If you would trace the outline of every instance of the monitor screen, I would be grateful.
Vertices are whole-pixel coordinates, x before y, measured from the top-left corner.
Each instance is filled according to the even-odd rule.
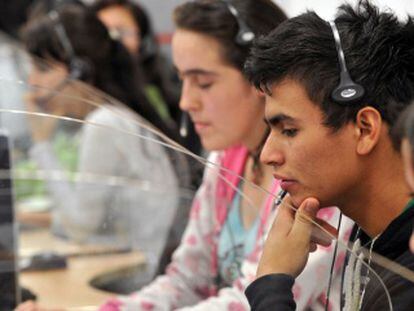
[[[0,294],[0,310],[13,310],[19,300],[17,286],[17,267],[16,262],[17,258],[16,233],[17,232],[14,220],[13,198],[12,185],[10,171],[11,166],[10,157],[10,148],[8,137],[4,132],[0,131]]]

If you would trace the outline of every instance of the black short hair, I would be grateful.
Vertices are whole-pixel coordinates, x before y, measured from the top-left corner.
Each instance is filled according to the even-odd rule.
[[[177,7],[174,12],[174,20],[177,27],[207,35],[218,40],[221,46],[224,60],[230,65],[240,70],[242,70],[252,44],[242,46],[236,43],[236,36],[239,30],[237,22],[235,18],[230,11],[225,1],[221,0],[199,0],[187,2]],[[274,3],[270,0],[234,0],[229,2],[235,7],[239,14],[239,18],[245,22],[256,36],[267,34],[287,19],[285,13]]]
[[[364,97],[355,104],[343,106],[333,102],[330,94],[339,83],[340,68],[332,31],[328,23],[313,12],[309,11],[285,22],[269,34],[257,40],[245,65],[245,74],[256,87],[270,94],[271,86],[287,78],[297,81],[304,87],[310,99],[318,105],[325,115],[324,125],[337,130],[347,123],[355,120],[358,111],[365,106],[371,106],[377,109],[390,127],[394,124],[399,114],[414,99],[414,27],[412,18],[408,17],[406,22],[402,22],[390,11],[382,12],[368,1],[364,0],[358,3],[355,8],[349,5],[343,5],[339,8],[335,21],[339,31],[348,69],[353,80],[364,87],[366,91]]]

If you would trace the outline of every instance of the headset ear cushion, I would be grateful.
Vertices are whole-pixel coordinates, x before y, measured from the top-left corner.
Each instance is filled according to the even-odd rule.
[[[71,61],[70,66],[70,77],[73,79],[78,79],[84,81],[86,81],[92,77],[92,67],[88,61],[84,59],[77,57],[76,57]]]
[[[333,91],[331,96],[334,101],[339,104],[351,104],[359,100],[364,96],[365,92],[364,88],[360,85],[355,83],[350,83],[352,84],[341,84],[337,87]]]

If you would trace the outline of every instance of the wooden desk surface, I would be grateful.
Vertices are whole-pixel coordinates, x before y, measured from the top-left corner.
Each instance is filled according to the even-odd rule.
[[[52,235],[48,229],[43,229],[23,231],[20,235],[19,240],[19,256],[22,257],[30,256],[39,252],[52,251],[60,254],[69,256],[78,255],[87,255],[97,253],[102,253],[119,250],[119,248],[109,246],[101,245],[82,244],[72,241],[59,238]]]
[[[144,256],[135,250],[134,252],[93,255],[86,255],[73,257],[69,257],[68,262],[68,267],[65,269],[45,271],[29,271],[20,273],[20,282],[22,286],[26,287],[32,291],[37,295],[39,304],[44,307],[53,308],[69,308],[98,306],[115,294],[106,292],[94,288],[88,284],[92,279],[102,274],[119,270],[134,266],[144,265]],[[40,251],[52,250],[63,254],[100,252],[104,250],[103,246],[98,247],[79,245],[55,238],[46,230],[31,232],[25,232],[21,234],[20,243],[20,256],[27,256]]]

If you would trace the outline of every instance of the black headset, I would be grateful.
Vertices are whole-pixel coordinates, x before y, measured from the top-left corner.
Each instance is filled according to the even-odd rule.
[[[92,72],[92,68],[89,62],[82,58],[77,56],[71,43],[64,26],[61,21],[60,16],[57,9],[52,9],[48,14],[49,18],[52,20],[54,29],[58,39],[69,59],[69,78],[72,79],[86,80],[90,78]]]
[[[58,39],[69,59],[69,75],[65,78],[47,94],[41,97],[36,99],[36,105],[43,106],[56,96],[58,92],[62,90],[71,80],[87,80],[90,76],[91,78],[92,68],[89,62],[77,56],[74,51],[73,47],[67,35],[65,28],[61,21],[57,8],[58,5],[62,5],[64,1],[57,1],[52,3],[53,4],[52,8],[49,8],[49,13],[47,13],[48,18],[52,21],[54,30],[56,34]],[[49,1],[48,4],[51,4]]]
[[[334,101],[339,104],[344,105],[351,104],[355,103],[363,97],[365,93],[364,87],[356,83],[351,78],[347,68],[343,49],[342,48],[341,41],[338,29],[334,21],[330,21],[329,24],[331,28],[334,38],[340,66],[340,82],[338,86],[332,91],[331,96]]]
[[[230,1],[231,0],[220,0],[225,3],[227,7],[230,12],[234,17],[238,25],[239,29],[235,39],[236,43],[242,46],[243,46],[250,44],[255,38],[255,34],[243,19],[242,20],[238,11],[235,7]]]

